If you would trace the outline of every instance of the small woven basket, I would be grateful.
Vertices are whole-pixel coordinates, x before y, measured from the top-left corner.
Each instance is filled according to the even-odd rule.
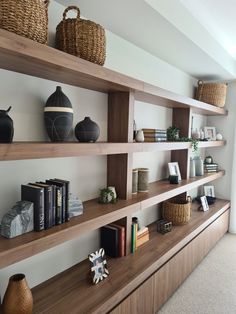
[[[163,202],[163,209],[162,213],[163,219],[168,220],[166,221],[171,221],[173,225],[181,225],[186,224],[190,220],[191,214],[191,198],[189,197],[187,201],[183,200],[176,200],[176,198],[171,199],[167,201]]]
[[[106,46],[105,31],[103,27],[89,20],[84,20],[80,18],[80,11],[78,7],[74,6],[70,6],[63,12],[63,20],[58,24],[56,31],[56,45],[57,49],[58,49],[86,60],[100,65],[104,65],[105,61],[106,53]],[[77,18],[66,18],[67,14],[71,10],[77,10]]]
[[[227,84],[223,83],[204,83],[202,80],[198,81],[198,86],[196,95],[196,99],[216,106],[221,108],[224,107],[226,98]]]
[[[1,28],[25,37],[43,44],[47,44],[48,34],[48,10],[49,0],[0,0],[0,28]]]

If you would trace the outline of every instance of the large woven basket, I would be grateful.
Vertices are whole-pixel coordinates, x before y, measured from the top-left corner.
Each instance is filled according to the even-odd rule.
[[[80,11],[78,7],[74,6],[70,6],[63,12],[63,19],[57,27],[56,32],[56,47],[60,50],[100,65],[104,65],[106,54],[106,48],[105,31],[103,27],[89,20],[85,20],[80,18]],[[77,10],[77,18],[66,18],[67,14],[71,10]]]
[[[219,107],[224,107],[226,98],[227,84],[223,83],[204,83],[202,80],[198,81],[198,86],[196,95],[196,99]]]
[[[191,214],[191,200],[189,197],[187,201],[182,200],[178,200],[174,198],[167,201],[163,202],[163,208],[162,215],[165,220],[170,221],[171,221],[173,225],[181,225],[185,224],[190,220]]]
[[[0,0],[0,28],[1,28],[25,37],[43,44],[47,44],[48,32],[48,8],[49,0]]]

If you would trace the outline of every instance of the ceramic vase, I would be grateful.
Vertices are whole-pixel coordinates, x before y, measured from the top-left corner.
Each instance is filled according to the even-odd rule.
[[[85,117],[85,119],[77,124],[75,128],[75,135],[79,142],[96,142],[100,134],[100,130],[99,126],[95,122],[90,119],[90,117]]]
[[[144,134],[143,130],[139,130],[136,132],[135,141],[138,142],[144,142]]]
[[[138,169],[133,169],[132,172],[132,194],[137,194],[138,188]]]
[[[62,88],[59,86],[57,86],[56,90],[48,99],[45,106],[44,111],[44,117],[46,130],[49,137],[52,142],[62,142],[68,140],[72,129],[73,123],[73,110],[72,105],[68,97],[62,92]]]
[[[149,188],[149,169],[147,168],[139,168],[138,171],[138,192],[148,192]]]
[[[7,289],[3,299],[2,310],[3,314],[31,314],[33,309],[33,299],[31,291],[29,288],[24,274],[17,274],[10,277]]]
[[[195,158],[194,156],[195,168],[195,174],[196,176],[200,176],[204,175],[204,164],[202,158],[200,156],[196,156]]]
[[[195,165],[195,161],[191,156],[190,159],[190,177],[195,177],[196,176]]]
[[[6,110],[0,110],[0,143],[11,143],[13,138],[14,132],[13,121],[8,114],[9,110],[10,112],[11,107],[10,107]]]

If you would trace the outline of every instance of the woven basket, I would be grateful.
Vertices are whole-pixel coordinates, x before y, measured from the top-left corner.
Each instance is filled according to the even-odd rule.
[[[48,10],[49,0],[0,0],[0,28],[1,28],[25,37],[43,44],[47,44],[48,32]]]
[[[106,54],[106,49],[105,30],[99,25],[89,20],[84,20],[80,18],[80,11],[78,7],[74,6],[70,6],[63,12],[63,19],[57,27],[56,32],[56,47],[60,50],[100,65],[104,65]],[[66,18],[67,13],[71,10],[77,10],[77,18]]]
[[[226,97],[227,84],[223,83],[205,83],[202,81],[198,81],[198,86],[196,95],[196,99],[216,106],[219,107],[224,107],[225,103]]]
[[[189,197],[187,201],[173,199],[163,202],[163,209],[162,213],[163,219],[168,220],[166,221],[171,221],[173,225],[181,225],[185,224],[190,220],[191,212],[191,201]]]

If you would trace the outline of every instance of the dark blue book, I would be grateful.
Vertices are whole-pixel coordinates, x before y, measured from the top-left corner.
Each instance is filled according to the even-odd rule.
[[[111,257],[119,257],[119,233],[118,228],[108,225],[101,227],[101,247],[104,248],[106,255],[110,256]]]

